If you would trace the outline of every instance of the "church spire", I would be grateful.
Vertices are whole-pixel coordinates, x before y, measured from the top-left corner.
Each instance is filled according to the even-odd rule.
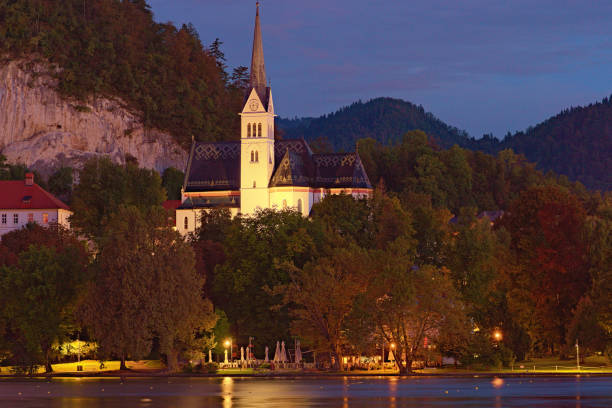
[[[264,61],[263,49],[259,13],[259,2],[256,2],[256,13],[254,35],[250,76],[250,87],[255,88],[260,97],[261,98],[265,98],[267,85]]]

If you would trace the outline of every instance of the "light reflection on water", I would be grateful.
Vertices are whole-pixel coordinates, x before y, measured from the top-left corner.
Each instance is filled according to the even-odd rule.
[[[211,407],[234,408],[244,407],[289,408],[314,407],[369,407],[566,407],[579,408],[612,406],[612,377],[511,377],[507,378],[467,377],[454,378],[440,377],[351,377],[329,378],[312,377],[292,378],[172,378],[124,379],[114,378],[100,379],[56,378],[51,381],[39,379],[29,381],[9,379],[0,380],[0,407],[29,408],[65,407],[70,408],[190,408]]]

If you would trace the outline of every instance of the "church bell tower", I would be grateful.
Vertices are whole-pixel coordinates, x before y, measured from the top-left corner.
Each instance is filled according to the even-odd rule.
[[[256,5],[255,25],[250,75],[250,83],[245,98],[241,115],[241,174],[240,193],[241,213],[247,215],[252,214],[258,209],[268,208],[270,204],[268,186],[274,167],[274,110],[271,90],[267,83],[266,77],[259,12],[259,1]]]

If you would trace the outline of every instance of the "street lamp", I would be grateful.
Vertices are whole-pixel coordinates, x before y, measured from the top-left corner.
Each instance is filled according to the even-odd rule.
[[[231,337],[230,339],[225,340],[225,348],[230,347],[230,362],[233,362],[233,345]]]

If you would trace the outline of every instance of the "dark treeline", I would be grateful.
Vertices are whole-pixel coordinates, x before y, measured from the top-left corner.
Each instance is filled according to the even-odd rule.
[[[302,137],[310,141],[314,148],[321,150],[351,151],[359,139],[370,138],[390,147],[401,142],[403,133],[412,130],[422,130],[432,137],[437,145],[444,148],[449,148],[456,144],[465,148],[493,154],[509,149],[526,156],[529,161],[535,163],[538,169],[565,175],[571,180],[580,181],[590,188],[608,191],[612,188],[612,98],[605,98],[601,101],[587,106],[568,109],[525,131],[507,135],[500,141],[492,135],[484,135],[480,140],[471,137],[465,132],[446,124],[421,107],[402,100],[390,98],[376,98],[365,103],[357,102],[334,113],[317,118],[289,119],[279,119],[278,124],[287,138]]]
[[[192,135],[210,140],[227,140],[236,138],[239,133],[235,114],[241,107],[246,68],[237,68],[232,75],[227,74],[220,41],[216,40],[207,46],[203,46],[193,26],[187,25],[178,28],[169,23],[155,23],[149,7],[144,0],[0,0],[0,53],[13,58],[22,58],[27,62],[52,62],[48,73],[58,78],[58,89],[64,96],[84,100],[91,96],[118,96],[128,103],[130,108],[139,112],[145,125],[169,131],[182,145],[188,145]]]

